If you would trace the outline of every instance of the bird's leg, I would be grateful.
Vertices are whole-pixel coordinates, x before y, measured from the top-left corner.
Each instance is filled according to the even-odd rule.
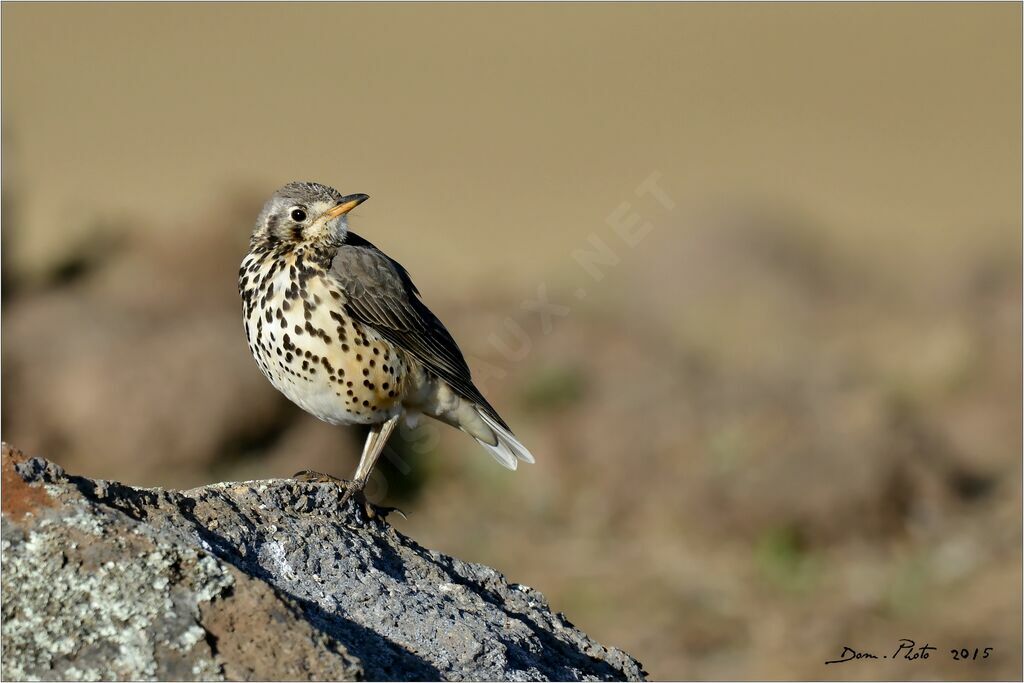
[[[390,436],[401,417],[397,415],[383,423],[372,426],[366,440],[360,460],[355,473],[354,479],[347,487],[341,502],[342,507],[353,494],[361,495],[371,473]],[[367,505],[368,516],[376,516],[370,513],[370,509]]]

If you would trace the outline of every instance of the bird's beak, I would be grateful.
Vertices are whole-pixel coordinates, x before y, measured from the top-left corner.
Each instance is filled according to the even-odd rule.
[[[367,194],[353,194],[342,197],[339,201],[338,205],[324,214],[331,219],[344,215],[369,198]]]

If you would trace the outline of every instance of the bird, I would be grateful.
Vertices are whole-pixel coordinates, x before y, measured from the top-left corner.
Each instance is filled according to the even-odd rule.
[[[467,433],[506,468],[514,470],[519,462],[535,463],[535,459],[475,385],[463,353],[446,327],[423,301],[406,268],[348,227],[349,212],[370,198],[365,194],[345,194],[318,182],[290,182],[274,192],[259,213],[238,276],[247,344],[260,370],[276,389],[305,411],[332,425],[369,425],[369,432],[351,482],[308,470],[297,472],[295,478],[319,481],[327,479],[346,482],[345,502],[351,495],[361,496],[381,452],[401,419],[414,426],[423,414]]]

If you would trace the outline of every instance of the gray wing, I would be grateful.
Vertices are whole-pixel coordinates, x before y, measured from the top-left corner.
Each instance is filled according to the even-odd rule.
[[[347,297],[346,310],[349,316],[372,329],[423,364],[425,368],[448,383],[455,392],[477,404],[508,430],[507,425],[473,384],[470,371],[461,351],[447,329],[419,298],[419,294],[408,273],[401,265],[355,233],[349,232],[345,243],[338,250],[332,262],[331,274],[341,286]]]

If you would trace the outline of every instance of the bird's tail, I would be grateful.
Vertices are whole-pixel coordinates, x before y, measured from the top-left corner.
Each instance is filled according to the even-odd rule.
[[[496,443],[492,444],[471,433],[478,442],[501,464],[508,469],[515,470],[519,460],[532,464],[536,461],[527,448],[521,444],[515,436],[505,427],[496,420],[483,409],[477,407],[476,412],[493,434]]]

